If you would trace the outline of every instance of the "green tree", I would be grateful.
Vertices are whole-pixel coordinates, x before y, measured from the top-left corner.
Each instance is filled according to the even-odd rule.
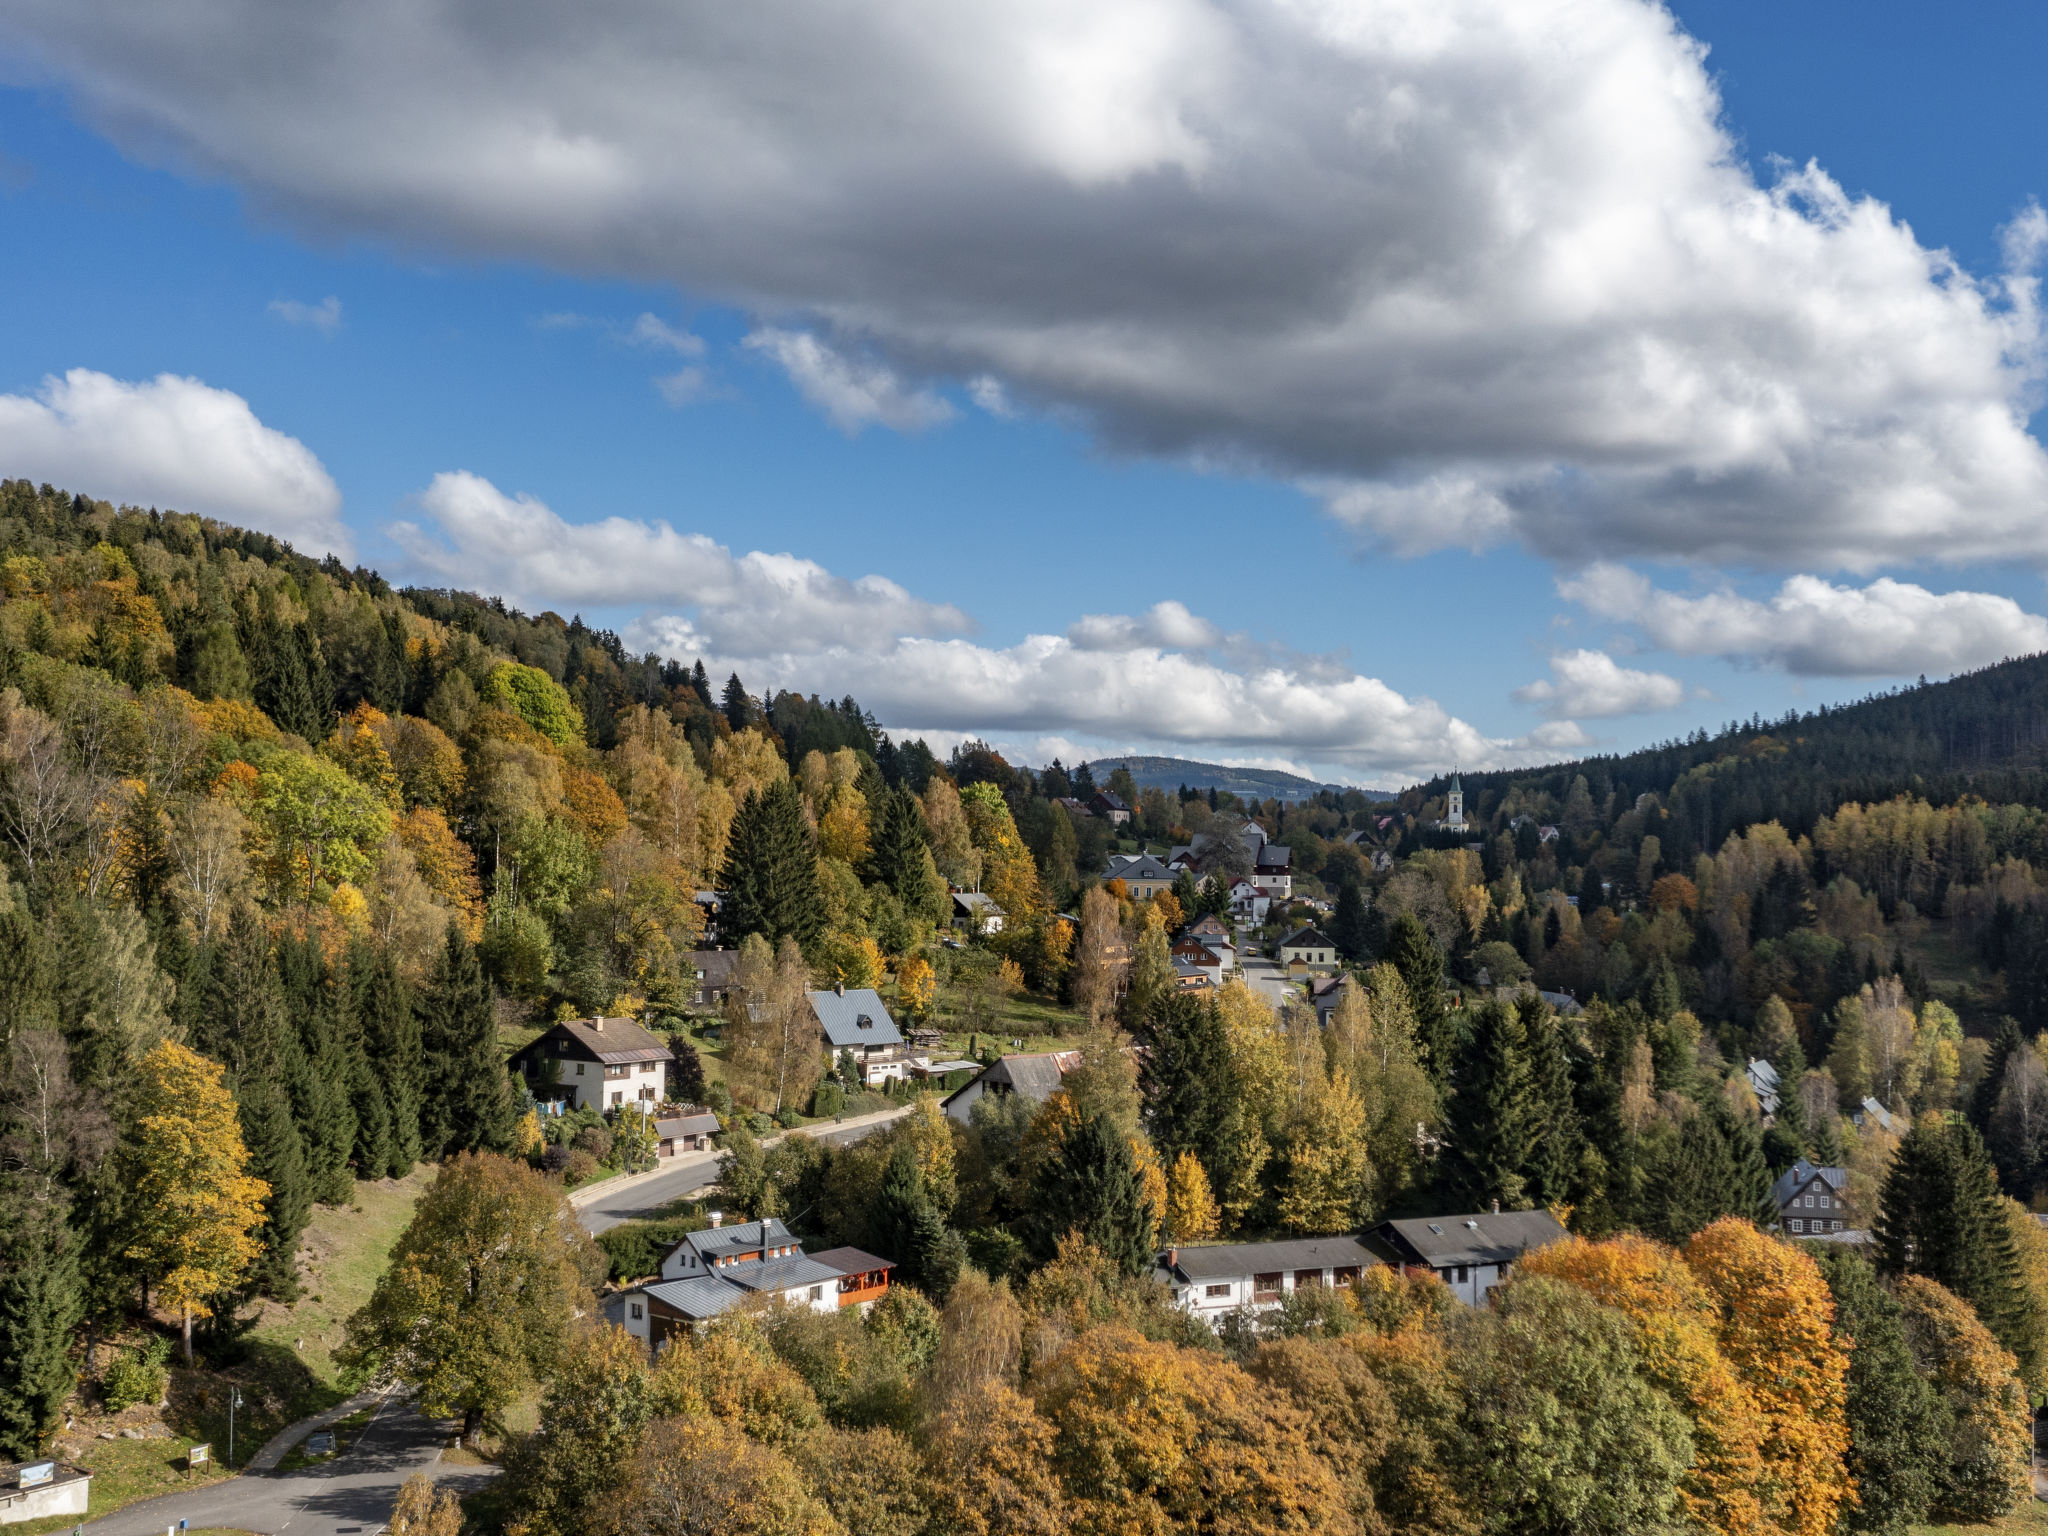
[[[586,728],[581,714],[570,699],[569,694],[542,669],[504,661],[493,669],[482,692],[483,703],[511,711],[546,739],[565,749],[582,745]]]
[[[424,1091],[424,1060],[418,1015],[389,951],[365,943],[354,946],[349,953],[348,978],[366,1068],[387,1109],[389,1129],[385,1160],[379,1167],[364,1167],[363,1177],[402,1177],[410,1173],[421,1157],[421,1114]]]
[[[795,780],[786,778],[748,794],[733,822],[722,878],[724,893],[721,923],[731,940],[758,932],[772,945],[790,936],[809,952],[823,932],[824,918],[818,883],[816,842],[803,813],[802,793]]]
[[[418,998],[419,1031],[424,1068],[421,1120],[421,1143],[427,1156],[442,1157],[454,1152],[503,1151],[510,1147],[516,1118],[508,1074],[498,1042],[493,999],[476,952],[458,926],[451,921],[434,969]]]
[[[1881,1189],[1879,1215],[1873,1227],[1880,1263],[1889,1275],[1922,1274],[1971,1303],[1998,1341],[2023,1359],[2037,1330],[2017,1253],[2001,1205],[1995,1169],[1975,1128],[1957,1117],[1932,1112],[1919,1120],[1901,1141]]]
[[[1173,992],[1158,998],[1141,1027],[1140,1086],[1143,1093],[1146,1125],[1162,1159],[1169,1163],[1184,1153],[1200,1159],[1213,1181],[1219,1171],[1220,1137],[1233,1100],[1235,1088],[1229,1037],[1218,1009],[1205,995]]]
[[[873,834],[865,873],[870,880],[887,886],[908,909],[923,908],[924,857],[931,844],[917,797],[903,789],[886,790],[873,813]]]
[[[487,1153],[464,1153],[445,1162],[392,1251],[390,1263],[370,1298],[348,1321],[346,1342],[336,1357],[355,1380],[400,1382],[418,1392],[421,1410],[434,1417],[460,1417],[468,1440],[534,1384],[552,1377],[578,1317],[593,1307],[592,1287],[606,1270],[602,1257],[568,1207],[558,1186],[520,1162]]]
[[[1056,1154],[1047,1160],[1038,1183],[1032,1225],[1033,1247],[1041,1258],[1050,1259],[1064,1236],[1074,1231],[1125,1274],[1135,1276],[1154,1258],[1153,1243],[1161,1214],[1146,1193],[1130,1139],[1109,1116],[1085,1108],[1065,1131]]]
[[[1835,1303],[1835,1337],[1851,1353],[1845,1406],[1851,1437],[1850,1467],[1859,1501],[1848,1513],[1849,1530],[1892,1536],[1925,1521],[1942,1472],[1940,1449],[1950,1435],[1946,1406],[1917,1370],[1905,1334],[1903,1310],[1864,1256],[1840,1244],[1812,1244],[1817,1262]]]
[[[358,882],[373,868],[373,853],[391,832],[394,820],[388,802],[329,759],[281,752],[270,757],[258,775],[252,811],[267,836],[269,875],[273,889],[281,895],[298,894],[309,903],[315,901],[321,882]]]
[[[1340,887],[1330,926],[1330,936],[1344,959],[1356,963],[1363,963],[1370,959],[1371,928],[1366,904],[1359,886],[1348,881]]]
[[[1440,1093],[1449,1093],[1456,1051],[1455,1025],[1443,997],[1444,958],[1433,938],[1415,915],[1403,912],[1390,925],[1384,958],[1396,968],[1406,986],[1415,1025],[1414,1036],[1424,1066]]]
[[[1527,994],[1516,1004],[1526,1043],[1537,1126],[1535,1144],[1526,1169],[1530,1197],[1544,1206],[1557,1207],[1573,1201],[1586,1154],[1586,1138],[1577,1105],[1563,1022],[1538,996]]]
[[[1530,1066],[1526,1036],[1519,1012],[1496,999],[1481,1005],[1455,1073],[1456,1089],[1450,1104],[1448,1143],[1442,1165],[1447,1198],[1459,1209],[1482,1209],[1496,1199],[1505,1210],[1527,1209],[1533,1197],[1529,1167],[1540,1146],[1542,1120]]]
[[[278,968],[289,1019],[296,1020],[300,1060],[305,1064],[291,1083],[294,1115],[301,1137],[313,1199],[329,1205],[347,1203],[353,1196],[353,1169],[358,1127],[352,1089],[356,1073],[345,1044],[352,1033],[350,1022],[339,1015],[351,1004],[347,992],[336,984],[317,939],[311,936],[286,939],[279,947]]]

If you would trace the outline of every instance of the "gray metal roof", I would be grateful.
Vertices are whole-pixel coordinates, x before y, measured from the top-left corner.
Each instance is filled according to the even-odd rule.
[[[1106,875],[1108,879],[1135,879],[1172,880],[1172,872],[1154,854],[1138,855],[1117,855],[1111,859]]]
[[[558,1056],[617,1064],[674,1060],[671,1052],[659,1038],[627,1018],[595,1018],[560,1021],[514,1056],[515,1061],[530,1054]]]
[[[716,1276],[706,1275],[674,1280],[653,1281],[638,1288],[647,1295],[664,1303],[691,1319],[702,1319],[716,1316],[743,1301],[749,1292]]]
[[[1382,1223],[1367,1236],[1374,1249],[1403,1262],[1420,1262],[1437,1269],[1450,1264],[1495,1264],[1512,1260],[1525,1252],[1566,1238],[1566,1229],[1546,1210],[1401,1219]]]
[[[700,1134],[716,1134],[720,1128],[716,1115],[708,1110],[659,1120],[654,1123],[657,1136],[668,1138],[685,1135]]]
[[[1300,947],[1335,948],[1333,941],[1312,925],[1299,929],[1281,941],[1280,948]]]
[[[1802,1158],[1774,1182],[1771,1191],[1772,1203],[1781,1208],[1796,1194],[1803,1193],[1810,1183],[1817,1178],[1826,1183],[1832,1191],[1840,1192],[1847,1187],[1847,1171],[1845,1167],[1833,1166],[1819,1167]]]
[[[794,1239],[781,1221],[772,1217],[764,1220],[728,1224],[684,1234],[664,1255],[663,1268],[678,1253],[686,1249],[702,1260],[726,1256],[731,1253],[793,1243]]]
[[[1264,843],[1257,848],[1254,869],[1259,870],[1285,870],[1291,866],[1291,848],[1287,845]]]
[[[1180,1247],[1160,1253],[1157,1268],[1181,1280],[1198,1283],[1283,1271],[1370,1267],[1383,1261],[1353,1236],[1343,1235],[1267,1242]]]
[[[835,991],[812,991],[807,994],[829,1044],[835,1048],[855,1046],[881,1046],[903,1044],[903,1038],[878,993],[870,988]]]
[[[811,1258],[799,1254],[783,1258],[738,1265],[720,1272],[720,1278],[753,1292],[772,1293],[825,1283],[835,1283],[842,1277],[842,1272],[819,1263]]]
[[[809,1256],[816,1262],[843,1274],[858,1274],[897,1268],[893,1262],[854,1247],[841,1247],[822,1251]]]
[[[1044,1102],[1060,1087],[1064,1074],[1060,1063],[1063,1053],[1049,1052],[1005,1056],[946,1099],[946,1104],[979,1083],[984,1091],[995,1086],[1006,1086],[1019,1095],[1035,1102]]]

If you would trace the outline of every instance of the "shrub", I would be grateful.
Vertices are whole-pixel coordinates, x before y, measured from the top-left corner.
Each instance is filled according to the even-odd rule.
[[[654,1274],[667,1251],[687,1233],[705,1229],[709,1222],[700,1214],[665,1220],[627,1222],[599,1234],[596,1241],[608,1258],[610,1280],[627,1281]]]
[[[827,1079],[820,1083],[814,1093],[812,1104],[812,1115],[820,1117],[834,1116],[842,1113],[845,1102],[845,1093],[839,1083]]]
[[[168,1390],[168,1373],[165,1364],[169,1349],[169,1340],[154,1340],[135,1352],[124,1352],[105,1370],[101,1385],[101,1394],[107,1411],[117,1413],[137,1403],[156,1404],[162,1402]]]
[[[580,1148],[573,1148],[569,1151],[564,1171],[565,1183],[574,1185],[592,1177],[599,1170],[598,1160],[590,1153]]]
[[[544,1172],[552,1174],[563,1174],[567,1168],[574,1153],[566,1146],[559,1143],[548,1147],[541,1156],[540,1165]]]
[[[614,1137],[610,1129],[601,1125],[589,1125],[577,1131],[570,1145],[576,1151],[588,1153],[595,1162],[601,1163],[608,1157],[612,1149]]]
[[[785,1129],[795,1128],[800,1125],[803,1117],[794,1107],[786,1106],[775,1115],[775,1122]]]

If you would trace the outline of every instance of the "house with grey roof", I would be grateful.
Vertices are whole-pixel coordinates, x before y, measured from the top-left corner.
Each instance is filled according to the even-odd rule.
[[[585,1108],[608,1110],[629,1104],[649,1113],[665,1098],[666,1068],[674,1057],[664,1042],[631,1019],[597,1017],[558,1022],[511,1058],[509,1068],[523,1077],[530,1093],[545,1113],[558,1114]]]
[[[827,990],[806,993],[818,1023],[826,1050],[835,1058],[849,1050],[863,1074],[863,1081],[871,1085],[893,1078],[907,1078],[912,1062],[923,1060],[912,1053],[878,993],[872,988],[847,989],[843,985]]]
[[[1006,913],[987,893],[974,892],[953,892],[952,897],[953,926],[970,934],[994,934],[1002,932]]]
[[[726,1226],[715,1212],[709,1229],[685,1235],[663,1258],[658,1278],[607,1296],[603,1309],[607,1319],[646,1343],[652,1353],[756,1296],[824,1313],[838,1310],[845,1271],[810,1258],[780,1220],[772,1218]]]
[[[1036,1103],[1044,1103],[1059,1089],[1066,1073],[1078,1066],[1081,1058],[1077,1051],[1006,1055],[945,1098],[940,1105],[947,1115],[964,1125],[970,1123],[973,1105],[985,1096],[1015,1094]]]
[[[1153,1277],[1171,1288],[1176,1304],[1189,1313],[1213,1321],[1238,1309],[1265,1311],[1278,1307],[1289,1292],[1310,1287],[1347,1285],[1356,1281],[1364,1270],[1384,1261],[1353,1236],[1340,1235],[1251,1243],[1167,1247],[1154,1262]]]
[[[1816,1166],[1803,1157],[1774,1182],[1770,1196],[1784,1234],[1794,1237],[1824,1235],[1843,1231],[1851,1222],[1846,1200],[1848,1172],[1844,1166]]]
[[[657,1157],[671,1157],[686,1152],[707,1150],[711,1145],[711,1139],[722,1130],[716,1115],[706,1107],[686,1106],[681,1113],[657,1118],[654,1127],[657,1143]]]
[[[1291,867],[1291,847],[1262,841],[1255,851],[1251,876],[1253,882],[1273,900],[1283,903],[1290,899],[1292,878]]]
[[[1363,1241],[1386,1262],[1410,1273],[1426,1270],[1437,1275],[1466,1305],[1481,1306],[1493,1288],[1507,1279],[1514,1263],[1525,1253],[1562,1240],[1569,1234],[1549,1211],[1493,1212],[1464,1215],[1414,1218],[1382,1222],[1367,1233]]]
[[[703,949],[689,952],[689,961],[698,978],[689,999],[692,1005],[700,1008],[717,1009],[722,1005],[731,986],[739,952],[728,949]]]
[[[1339,957],[1333,940],[1313,926],[1299,929],[1281,940],[1276,953],[1280,963],[1291,970],[1297,966],[1307,970],[1332,970],[1339,964]]]
[[[1110,858],[1102,879],[1121,881],[1130,895],[1139,899],[1148,899],[1164,890],[1171,889],[1176,874],[1154,854],[1134,855],[1115,855]]]
[[[1749,1084],[1765,1114],[1776,1115],[1780,1104],[1781,1083],[1777,1070],[1768,1060],[1761,1058],[1750,1058],[1747,1063],[1746,1074]]]

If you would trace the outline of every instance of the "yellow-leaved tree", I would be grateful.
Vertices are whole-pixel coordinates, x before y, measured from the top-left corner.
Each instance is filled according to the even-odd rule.
[[[1205,1170],[1199,1160],[1190,1152],[1183,1151],[1176,1159],[1168,1174],[1163,1225],[1165,1235],[1178,1244],[1199,1243],[1215,1235],[1219,1225],[1219,1214]]]
[[[180,1309],[185,1360],[192,1363],[191,1320],[210,1315],[210,1300],[240,1283],[261,1250],[253,1231],[266,1220],[262,1208],[271,1186],[246,1174],[247,1155],[234,1098],[225,1086],[222,1066],[172,1041],[162,1041],[138,1063],[134,1117],[119,1154],[122,1183],[127,1192],[127,1239],[122,1253],[152,1282],[158,1300]]]

